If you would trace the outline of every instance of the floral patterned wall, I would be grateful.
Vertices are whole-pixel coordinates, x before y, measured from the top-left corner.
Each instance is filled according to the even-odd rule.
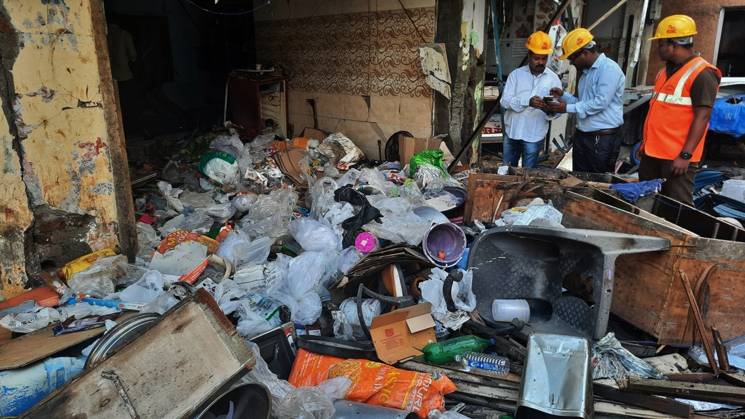
[[[350,95],[428,97],[432,95],[422,72],[417,48],[422,44],[433,42],[435,30],[435,8],[408,8],[408,16],[404,10],[394,10],[330,15],[291,19],[256,22],[256,40],[258,57],[264,64],[280,64],[290,76],[290,89]]]

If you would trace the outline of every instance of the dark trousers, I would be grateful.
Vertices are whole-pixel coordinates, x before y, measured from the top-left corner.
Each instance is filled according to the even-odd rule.
[[[621,137],[618,131],[612,134],[602,135],[595,135],[577,131],[574,138],[573,145],[573,171],[578,172],[603,173],[610,172],[614,172],[615,163],[618,157],[621,143]]]
[[[698,168],[698,164],[690,164],[686,173],[675,177],[672,173],[672,160],[665,160],[643,155],[640,163],[639,172],[639,177],[640,181],[659,179],[665,179],[662,188],[661,193],[682,203],[693,206],[693,190],[695,174]]]

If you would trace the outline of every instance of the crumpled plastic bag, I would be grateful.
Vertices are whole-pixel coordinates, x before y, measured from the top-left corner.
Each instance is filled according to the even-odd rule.
[[[235,207],[229,202],[228,203],[214,204],[206,208],[205,209],[205,213],[211,217],[216,221],[220,223],[224,223],[234,215],[236,211]]]
[[[137,229],[138,251],[137,256],[143,258],[149,258],[152,254],[154,250],[159,244],[161,240],[154,228],[149,224],[138,222],[137,225]]]
[[[357,309],[356,298],[352,297],[344,300],[339,307],[339,311],[332,311],[334,336],[346,340],[366,339],[360,324]],[[368,327],[370,326],[373,318],[381,314],[382,309],[380,301],[376,299],[362,299],[362,306],[363,320]]]
[[[237,133],[231,133],[231,135],[221,135],[216,137],[210,144],[210,148],[215,150],[224,152],[232,155],[235,159],[239,159],[243,153],[244,148],[244,144],[240,139]]]
[[[391,182],[387,180],[385,174],[374,168],[366,168],[362,169],[358,180],[361,183],[371,186],[377,194],[382,194],[387,196],[390,190],[394,189],[395,185]]]
[[[461,281],[453,282],[451,289],[451,294],[452,300],[457,310],[453,312],[448,311],[447,305],[443,293],[443,287],[448,275],[447,271],[437,268],[433,268],[428,280],[420,282],[419,286],[424,300],[430,302],[432,306],[431,312],[436,321],[440,322],[444,326],[453,330],[458,330],[463,324],[469,320],[469,313],[473,311],[476,307],[477,300],[475,295],[472,290],[472,282],[473,276],[471,270],[465,271],[459,270],[463,275]]]
[[[238,165],[235,157],[227,153],[220,151],[209,151],[203,155],[200,161],[199,168],[202,173],[213,181],[221,185],[236,185],[240,177]]]
[[[341,170],[346,170],[352,166],[365,159],[364,153],[353,141],[341,133],[337,132],[330,135],[324,139],[322,143],[318,147],[318,151],[326,156],[330,161],[335,163],[336,167]]]
[[[175,247],[166,251],[165,253],[155,252],[148,267],[149,269],[158,271],[164,274],[181,276],[190,272],[207,258],[208,247],[203,244],[195,241],[186,241],[176,245]]]
[[[287,228],[292,218],[293,213],[298,197],[297,192],[291,189],[278,189],[273,191],[266,195],[259,195],[255,203],[249,208],[248,214],[239,221],[239,227],[253,237],[257,237],[266,236],[275,239],[283,235],[287,232]]]
[[[157,184],[158,188],[165,199],[169,207],[176,211],[180,213],[184,210],[184,206],[178,197],[184,191],[177,188],[173,188],[172,185],[164,181],[158,181]]]
[[[269,295],[279,300],[290,308],[293,321],[305,325],[314,323],[320,316],[322,307],[320,297],[317,292],[336,270],[336,265],[331,266],[331,262],[335,262],[338,255],[333,252],[307,251],[290,260],[286,276],[270,289]]]
[[[156,299],[160,294],[164,293],[165,280],[160,272],[151,270],[147,272],[136,282],[118,293],[119,299],[124,302],[131,303],[139,303],[144,304],[149,303]]]
[[[91,316],[100,316],[114,313],[120,311],[115,308],[93,305],[83,302],[79,302],[75,304],[63,306],[56,309],[47,307],[35,306],[33,310],[27,312],[11,314],[5,316],[0,319],[0,326],[16,333],[30,333],[46,327],[51,324],[64,321],[72,317],[79,319]]]
[[[337,251],[341,250],[341,240],[332,227],[325,223],[309,218],[300,218],[291,222],[288,227],[288,231],[303,249],[307,251]]]
[[[593,345],[593,357],[591,363],[593,367],[593,380],[608,378],[618,381],[629,377],[663,379],[663,374],[645,361],[637,357],[623,347],[620,342],[616,339],[614,333],[609,333]]]
[[[240,212],[244,212],[248,211],[251,207],[257,200],[259,196],[252,194],[238,194],[230,201],[236,210]]]
[[[121,255],[99,258],[88,268],[83,271],[74,274],[68,281],[68,286],[75,292],[102,298],[109,294],[114,293],[117,280],[127,274],[128,265],[126,256]]]
[[[340,254],[338,260],[338,270],[343,274],[348,273],[359,261],[363,255],[353,246],[343,249]]]
[[[426,165],[431,166],[439,170],[441,173],[446,171],[443,165],[443,159],[444,153],[440,150],[424,150],[413,155],[408,163],[409,165],[409,176],[414,177],[420,166]]]
[[[306,200],[306,204],[311,208],[310,216],[317,219],[323,217],[334,203],[334,192],[338,187],[337,182],[329,177],[323,177],[312,184],[305,198]]]
[[[348,377],[338,377],[323,382],[314,387],[305,387],[297,388],[288,393],[285,399],[283,399],[277,409],[277,417],[284,419],[328,419],[333,418],[335,414],[334,401],[343,398],[353,382]]]
[[[269,391],[271,396],[272,416],[277,417],[277,409],[287,397],[287,395],[295,389],[288,381],[280,379],[269,368],[265,360],[263,359],[258,345],[252,341],[246,340],[245,342],[253,354],[255,364],[243,378],[243,382],[260,384],[266,387]]]
[[[359,181],[362,172],[354,168],[351,168],[343,175],[336,181],[337,185],[340,187],[348,185],[354,185]]]
[[[381,223],[373,221],[363,226],[363,230],[370,232],[380,239],[388,240],[394,243],[406,243],[413,246],[418,246],[431,226],[431,222],[418,216],[411,211],[403,213],[395,213],[383,216]],[[398,200],[404,198],[394,198]]]
[[[552,206],[551,203],[546,204],[539,198],[535,198],[528,206],[522,207],[514,207],[503,212],[500,219],[494,223],[499,226],[510,225],[528,225],[554,227],[559,228],[563,228],[562,224],[563,214]]]
[[[202,210],[196,210],[188,214],[180,214],[165,223],[160,229],[160,233],[164,237],[178,230],[184,230],[202,234],[207,233],[214,222],[214,220]]]
[[[269,255],[274,240],[267,237],[261,237],[252,241],[246,232],[239,230],[233,230],[228,235],[221,243],[216,253],[219,256],[231,262],[237,268],[250,264],[260,264],[265,262]]]

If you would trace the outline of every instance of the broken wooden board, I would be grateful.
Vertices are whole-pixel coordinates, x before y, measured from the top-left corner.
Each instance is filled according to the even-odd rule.
[[[634,378],[627,379],[622,385],[623,390],[676,397],[688,399],[745,406],[745,388],[724,385],[706,384],[682,382],[673,382],[661,380]]]
[[[593,386],[593,391],[595,395],[613,402],[618,402],[629,405],[644,408],[671,415],[671,417],[676,417],[689,418],[693,413],[691,406],[665,397],[660,397],[637,393],[625,392],[621,391],[613,386],[596,383]]]
[[[47,327],[7,341],[0,345],[0,370],[21,368],[51,356],[63,350],[67,349],[101,335],[107,330],[104,326],[88,330],[54,336],[53,332],[54,324]],[[124,320],[135,313],[126,313],[115,320],[119,321]]]
[[[199,289],[194,296],[170,310],[148,331],[116,353],[49,396],[25,414],[25,418],[55,417],[102,418],[136,417],[165,419],[189,417],[219,389],[252,366],[254,362],[251,351],[206,290]]]

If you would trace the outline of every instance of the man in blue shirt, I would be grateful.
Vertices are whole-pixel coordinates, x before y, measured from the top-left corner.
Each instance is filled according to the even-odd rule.
[[[575,113],[577,118],[576,132],[573,143],[573,171],[584,172],[614,172],[614,168],[619,152],[621,141],[619,129],[623,123],[623,103],[622,98],[625,82],[625,76],[618,65],[599,51],[591,33],[587,29],[579,28],[568,33],[564,38],[562,59],[568,59],[576,67],[579,74],[577,90],[579,97],[571,95],[558,88],[552,89],[551,94],[558,98],[560,102],[546,106],[549,112],[562,113]]]

